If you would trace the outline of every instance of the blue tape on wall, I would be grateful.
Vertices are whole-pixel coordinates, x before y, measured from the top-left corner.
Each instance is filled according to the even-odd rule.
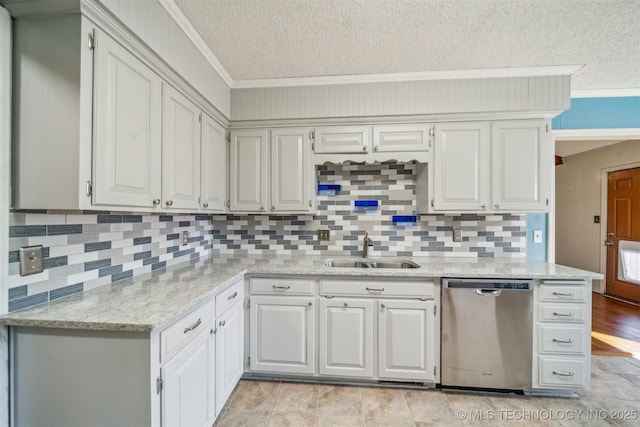
[[[354,202],[354,206],[363,208],[370,207],[378,207],[379,205],[379,201],[377,200],[357,200],[355,201]]]
[[[624,128],[640,128],[640,96],[630,97],[613,97],[591,98],[571,98],[571,108],[553,119],[552,124],[552,129],[556,130],[569,129],[601,129]]]
[[[417,221],[417,216],[413,215],[408,216],[406,215],[395,215],[393,216],[392,217],[392,221],[396,224],[407,224],[416,223]]]
[[[341,185],[339,184],[318,184],[317,187],[317,193],[323,195],[334,195],[338,194],[341,190]]]

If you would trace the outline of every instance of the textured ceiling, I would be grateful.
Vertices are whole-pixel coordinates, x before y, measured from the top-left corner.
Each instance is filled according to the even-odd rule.
[[[640,88],[640,0],[245,0],[173,0],[235,81],[280,78],[366,74],[462,70],[585,64],[572,78],[572,89],[584,90]]]

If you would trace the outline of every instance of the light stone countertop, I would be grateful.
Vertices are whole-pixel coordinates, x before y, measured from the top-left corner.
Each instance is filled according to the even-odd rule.
[[[124,280],[115,283],[8,314],[0,318],[0,324],[14,326],[24,326],[75,329],[131,331],[144,332],[163,328],[209,298],[247,274],[254,276],[266,275],[357,276],[361,277],[422,278],[458,277],[465,278],[573,279],[602,279],[603,275],[569,267],[520,258],[417,257],[409,258],[374,258],[370,260],[410,260],[420,265],[420,268],[402,269],[333,268],[323,265],[327,259],[342,260],[359,260],[353,257],[307,256],[298,257],[286,256],[235,256],[216,255],[193,263],[187,263]]]

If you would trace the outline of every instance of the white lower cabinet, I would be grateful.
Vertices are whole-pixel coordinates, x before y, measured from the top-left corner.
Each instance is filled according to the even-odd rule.
[[[340,299],[320,300],[319,343],[319,374],[324,375],[358,377],[368,378],[373,376],[373,328],[374,318],[373,314],[374,300],[346,299]]]
[[[250,306],[250,370],[256,372],[273,372],[297,374],[315,374],[315,310],[314,297],[264,296],[252,296]],[[273,289],[277,292],[276,286],[287,287],[286,281],[279,281],[285,284],[273,284]]]
[[[244,371],[244,310],[241,297],[228,311],[219,317],[216,322],[216,360],[215,364],[216,368],[216,414],[220,412],[228,398],[231,394]]]
[[[216,416],[214,347],[215,343],[212,324],[207,328],[202,332],[187,346],[161,368],[161,375],[163,379],[164,391],[162,395],[162,426],[211,426]]]
[[[378,377],[386,379],[399,379],[431,381],[435,380],[435,306],[433,301],[417,301],[379,300],[378,305]]]

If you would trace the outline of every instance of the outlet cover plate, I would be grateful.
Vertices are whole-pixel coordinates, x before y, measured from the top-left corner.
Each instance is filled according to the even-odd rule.
[[[453,229],[453,241],[456,242],[461,242],[462,240],[461,229]]]
[[[329,241],[330,239],[330,230],[328,229],[318,229],[318,240],[321,241]]]
[[[183,230],[185,231],[182,231],[182,245],[187,245],[188,243],[189,236],[189,232],[187,230]]]
[[[43,245],[36,245],[32,246],[20,247],[19,254],[20,276],[25,276],[40,273],[43,271]]]

